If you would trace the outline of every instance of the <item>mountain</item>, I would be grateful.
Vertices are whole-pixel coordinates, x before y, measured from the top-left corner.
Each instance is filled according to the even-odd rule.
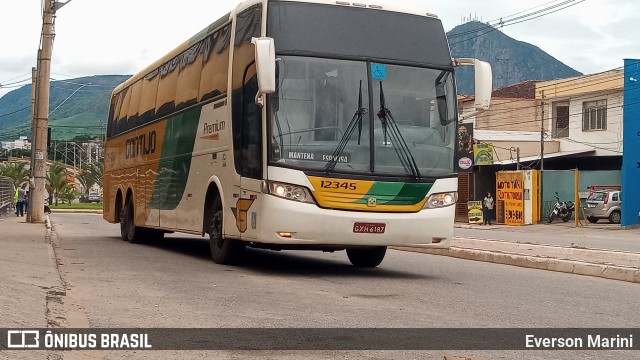
[[[478,21],[472,21],[456,27],[447,33],[453,57],[471,57],[486,61],[492,65],[494,89],[527,80],[548,80],[578,76],[582,74],[559,61],[536,46],[510,38],[497,29]],[[102,135],[108,112],[110,93],[120,83],[130,77],[126,75],[108,75],[87,77],[61,81],[52,81],[50,99],[50,125],[53,129],[52,136],[54,140],[70,139],[78,135]],[[13,140],[21,136],[30,136],[31,86],[29,85],[8,93],[0,99],[0,140]],[[459,94],[473,94],[473,67],[460,67],[455,71]]]
[[[579,76],[583,74],[561,62],[539,48],[531,44],[516,40],[504,34],[498,29],[484,23],[476,21],[472,21],[455,27],[447,33],[451,50],[453,57],[469,57],[489,62],[492,66],[493,78],[493,88],[496,89],[527,80],[549,80]],[[473,94],[473,67],[458,67],[456,71],[456,78],[459,94]]]
[[[113,89],[131,76],[127,75],[105,75],[76,78],[68,80],[52,81],[50,87],[49,125],[52,129],[52,138],[56,140],[65,139],[70,139],[78,135],[103,135],[107,116],[110,96]],[[31,84],[8,93],[0,99],[0,141],[13,140],[21,136],[31,136]]]

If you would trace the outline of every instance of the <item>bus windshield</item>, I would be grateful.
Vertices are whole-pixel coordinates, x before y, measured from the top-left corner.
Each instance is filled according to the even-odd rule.
[[[320,172],[333,172],[369,176],[373,175],[395,177],[432,178],[450,175],[453,171],[456,100],[452,73],[441,70],[370,62],[281,55],[278,59],[278,88],[269,98],[269,137],[270,141],[269,158],[270,164]]]

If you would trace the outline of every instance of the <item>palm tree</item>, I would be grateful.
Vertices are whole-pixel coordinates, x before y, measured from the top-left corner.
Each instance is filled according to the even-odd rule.
[[[80,184],[84,189],[84,198],[87,198],[89,194],[89,191],[94,184],[99,185],[97,186],[102,187],[103,181],[103,165],[101,161],[84,165],[80,172],[76,177],[76,178]]]
[[[27,162],[16,162],[14,163],[8,163],[0,164],[0,175],[5,176],[11,178],[15,187],[18,188],[22,184],[29,181],[30,172],[27,168]]]
[[[95,184],[95,178],[93,174],[91,172],[91,167],[87,167],[83,167],[80,172],[76,177],[76,178],[84,190],[84,195],[85,199],[87,197],[89,193],[89,189]]]
[[[47,184],[46,187],[49,194],[50,204],[51,202],[51,197],[55,198],[55,204],[58,205],[59,198],[64,194],[64,189],[68,186],[69,182],[66,178],[66,169],[63,163],[53,163],[50,167],[46,177]]]
[[[103,164],[101,159],[100,161],[90,164],[88,169],[92,176],[95,184],[102,188],[103,184]]]

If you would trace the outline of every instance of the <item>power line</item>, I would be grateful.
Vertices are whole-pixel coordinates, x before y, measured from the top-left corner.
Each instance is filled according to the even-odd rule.
[[[12,112],[1,115],[0,114],[0,118],[3,117],[11,115],[28,109],[31,109],[31,106],[29,106],[18,110],[16,110]]]
[[[476,35],[466,39],[448,44],[451,45],[450,46],[474,39],[504,27],[528,21],[560,11],[578,4],[586,0],[569,0],[553,5],[540,10],[534,11],[527,14],[515,17],[509,16],[505,18],[502,18],[493,24],[489,24],[483,27],[456,34],[452,34],[449,38],[450,39],[475,33]],[[488,30],[482,33],[483,30]]]

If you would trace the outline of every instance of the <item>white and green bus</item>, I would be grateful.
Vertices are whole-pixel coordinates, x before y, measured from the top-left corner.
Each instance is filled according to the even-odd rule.
[[[104,219],[120,225],[123,241],[140,242],[172,231],[209,236],[213,261],[226,265],[238,261],[247,246],[268,249],[345,250],[353,266],[374,267],[382,262],[388,245],[446,249],[451,241],[457,192],[457,175],[454,167],[458,116],[454,70],[457,65],[475,65],[477,110],[488,109],[491,86],[490,65],[473,59],[452,59],[442,22],[433,14],[373,4],[318,0],[247,0],[167,55],[118,86],[112,94],[105,148]]]

